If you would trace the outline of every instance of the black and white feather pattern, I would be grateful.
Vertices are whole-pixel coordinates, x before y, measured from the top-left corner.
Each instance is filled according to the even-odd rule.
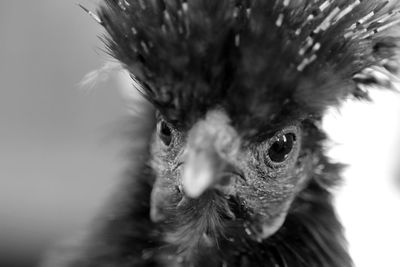
[[[108,0],[99,12],[99,18],[107,31],[106,40],[110,53],[123,63],[135,79],[142,84],[143,92],[171,121],[190,121],[209,107],[215,105],[225,105],[232,116],[255,118],[252,124],[256,124],[258,118],[273,117],[284,111],[286,106],[297,114],[320,115],[327,107],[336,105],[350,95],[363,98],[369,96],[364,85],[390,85],[390,75],[398,70],[398,52],[400,30],[396,26],[400,21],[400,5],[396,1],[348,0],[320,0],[304,1],[276,0],[272,1],[250,0],[223,0],[219,1],[203,0],[154,0],[150,1]]]

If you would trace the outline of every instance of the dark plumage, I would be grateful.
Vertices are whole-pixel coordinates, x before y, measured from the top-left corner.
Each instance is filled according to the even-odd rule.
[[[144,146],[134,151],[136,165],[127,176],[127,182],[97,227],[66,266],[313,266],[345,267],[352,265],[340,224],[333,208],[331,189],[340,183],[341,165],[332,163],[324,154],[324,134],[318,125],[327,108],[337,106],[349,96],[368,99],[368,87],[390,87],[390,76],[397,72],[399,33],[394,26],[399,20],[396,1],[354,0],[272,1],[250,0],[108,0],[100,7],[98,20],[106,29],[105,41],[111,54],[130,72],[135,86],[155,108],[136,122],[135,129],[145,125],[144,132],[134,137],[142,139]]]

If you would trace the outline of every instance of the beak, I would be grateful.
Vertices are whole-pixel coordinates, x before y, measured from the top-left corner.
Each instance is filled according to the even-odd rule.
[[[209,188],[218,183],[218,178],[220,174],[224,168],[226,164],[224,161],[212,147],[208,147],[204,148],[190,148],[187,153],[187,157],[183,171],[183,177],[182,184],[185,192],[189,197],[193,198],[197,198],[205,191]]]
[[[229,124],[229,120],[226,114],[221,110],[209,112],[204,120],[199,122],[193,126],[189,133],[188,137],[187,146],[183,155],[185,162],[182,175],[182,185],[185,193],[188,197],[197,198],[203,194],[208,189],[227,182],[227,174],[232,167],[232,163],[237,155],[239,144],[239,139],[237,133]]]

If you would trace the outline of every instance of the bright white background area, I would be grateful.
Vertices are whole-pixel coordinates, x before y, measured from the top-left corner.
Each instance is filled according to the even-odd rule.
[[[79,89],[78,84],[85,74],[102,66],[106,57],[98,48],[103,47],[97,36],[102,34],[101,28],[72,1],[61,0],[17,1],[0,1],[0,266],[14,267],[2,264],[5,257],[13,260],[16,266],[32,266],[46,249],[59,240],[73,236],[78,230],[85,226],[101,207],[113,187],[120,179],[126,163],[123,156],[123,143],[119,141],[116,125],[123,115],[127,113],[126,104],[118,89],[122,82],[109,81],[98,85],[94,91],[89,92]],[[400,118],[400,97],[392,93],[375,93],[376,104],[357,104],[350,102],[341,110],[341,114],[334,112],[327,118],[325,126],[333,139],[338,143],[331,152],[332,156],[351,165],[345,173],[345,185],[338,195],[337,202],[339,212],[344,222],[350,243],[350,248],[358,267],[400,267],[400,186],[395,187],[394,167],[400,163],[400,157],[394,154],[400,150],[399,122]],[[88,8],[94,9],[95,0],[82,1]]]
[[[346,230],[346,234],[350,245],[350,251],[357,267],[400,267],[400,196],[399,177],[395,178],[398,172],[400,163],[400,95],[392,92],[375,91],[371,93],[374,103],[365,103],[349,101],[338,111],[333,109],[325,119],[324,126],[332,140],[330,156],[338,161],[350,164],[344,173],[344,185],[337,195],[337,208]]]

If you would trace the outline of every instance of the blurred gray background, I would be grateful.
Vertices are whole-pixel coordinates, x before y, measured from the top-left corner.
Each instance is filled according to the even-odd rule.
[[[123,154],[123,142],[119,141],[120,135],[116,134],[118,122],[127,112],[126,103],[120,94],[115,80],[99,84],[91,91],[81,89],[78,84],[87,73],[102,66],[107,59],[98,36],[102,34],[102,28],[79,8],[75,1],[61,0],[19,0],[7,1],[1,0],[0,5],[0,266],[34,266],[43,253],[56,242],[74,235],[78,230],[84,228],[101,207],[113,187],[119,180],[124,167]],[[395,187],[394,173],[399,160],[400,96],[385,93],[376,97],[377,104],[346,105],[341,112],[345,120],[335,111],[326,118],[325,127],[339,146],[332,152],[332,156],[353,165],[346,173],[345,187],[341,191],[337,200],[339,212],[346,227],[351,250],[358,267],[377,266],[400,267],[400,259],[397,252],[400,242],[400,192]],[[81,0],[82,4],[94,11],[97,1]]]
[[[79,8],[75,1],[59,0],[42,0],[38,1],[20,0],[7,1],[1,0],[0,5],[0,266],[6,266],[13,258],[15,266],[33,266],[42,251],[59,238],[69,236],[84,225],[99,208],[122,169],[120,164],[119,143],[114,142],[112,137],[113,125],[125,111],[123,102],[113,82],[101,84],[91,91],[80,89],[78,84],[86,73],[101,66],[107,58],[101,50],[102,45],[98,37],[102,32],[101,27]],[[89,8],[95,9],[95,1],[79,1]]]

